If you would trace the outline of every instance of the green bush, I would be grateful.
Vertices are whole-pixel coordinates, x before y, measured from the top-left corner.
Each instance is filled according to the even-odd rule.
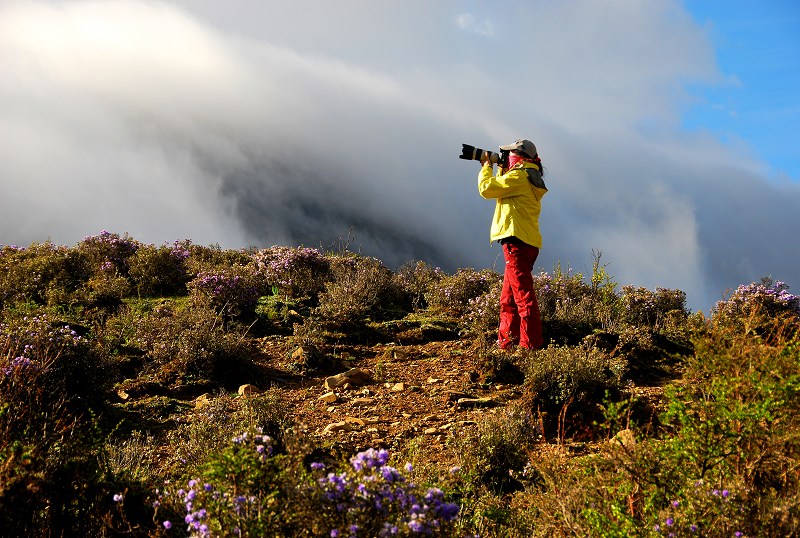
[[[245,266],[233,265],[229,267],[200,273],[192,280],[187,285],[190,295],[196,304],[206,306],[220,313],[229,318],[251,319],[255,313],[255,307],[259,298],[263,292],[263,287],[254,273],[252,265]]]
[[[434,287],[445,277],[445,273],[439,268],[434,268],[422,261],[405,263],[393,276],[394,281],[399,288],[402,289],[411,302],[410,308],[413,310],[425,309],[428,305],[426,297],[430,295]]]
[[[15,536],[63,535],[68,534],[97,535],[102,527],[102,520],[111,508],[111,499],[107,492],[114,486],[101,461],[102,436],[93,417],[92,404],[98,405],[99,394],[105,385],[102,368],[82,338],[69,328],[44,315],[8,320],[0,326],[0,526],[4,535]]]
[[[430,307],[437,309],[459,316],[463,314],[469,309],[471,301],[487,293],[493,286],[502,281],[502,276],[490,270],[459,269],[454,275],[446,275],[431,285],[425,297]]]
[[[189,280],[189,276],[186,261],[190,254],[188,242],[177,242],[171,247],[164,246],[158,247],[151,245],[142,246],[129,260],[131,279],[139,296],[157,296],[180,295],[187,294],[186,284]]]
[[[330,258],[333,279],[325,284],[325,290],[319,295],[319,305],[313,310],[313,315],[330,324],[340,325],[362,321],[367,317],[381,318],[381,309],[392,305],[396,291],[392,285],[392,272],[377,259],[354,255],[344,255]]]
[[[685,306],[686,298],[684,291],[659,288],[654,292],[644,288],[624,285],[620,299],[624,321],[628,324],[659,328],[666,324],[669,315],[684,317],[689,316]]]
[[[541,403],[544,409],[551,411],[565,405],[584,403],[598,403],[601,396],[608,392],[616,393],[623,387],[623,376],[627,367],[627,361],[619,357],[610,355],[597,348],[585,344],[581,347],[569,346],[551,346],[528,355],[524,364],[525,382],[527,388],[535,395],[537,402]]]
[[[168,386],[180,387],[192,382],[201,387],[231,387],[253,375],[252,358],[255,352],[252,341],[235,332],[225,330],[224,320],[211,309],[196,305],[189,308],[173,307],[165,303],[146,314],[137,324],[131,344],[145,352],[143,376]]]
[[[35,243],[26,248],[4,247],[0,250],[0,307],[18,302],[32,301],[41,304],[71,304],[74,299],[73,294],[87,281],[91,274],[88,262],[80,252],[47,242],[39,244]]]
[[[260,250],[252,255],[259,275],[263,277],[267,286],[276,288],[290,297],[315,297],[324,287],[326,282],[329,278],[331,269],[329,260],[316,249],[301,247],[297,248],[274,246],[268,249]]]

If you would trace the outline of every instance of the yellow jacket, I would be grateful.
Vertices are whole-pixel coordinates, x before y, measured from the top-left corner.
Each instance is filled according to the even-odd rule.
[[[478,191],[483,198],[497,200],[490,232],[490,242],[513,236],[530,245],[541,248],[542,240],[538,222],[541,206],[540,202],[547,190],[539,172],[538,166],[529,162],[521,162],[504,174],[493,175],[494,171],[491,166],[482,166],[478,178]],[[523,169],[531,169],[531,177],[534,181],[529,181],[529,174]]]

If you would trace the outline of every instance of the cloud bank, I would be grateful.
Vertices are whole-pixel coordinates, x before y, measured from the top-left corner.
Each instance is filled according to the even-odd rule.
[[[692,102],[685,85],[720,81],[709,42],[678,1],[628,2],[602,6],[588,0],[560,2],[501,1],[489,12],[478,2],[289,2],[242,0],[224,4],[209,0],[174,2],[115,0],[76,2],[6,2],[0,12],[0,244],[23,244],[48,239],[69,245],[104,228],[157,244],[183,238],[230,248],[279,244],[332,247],[354,234],[353,246],[394,266],[418,258],[451,270],[464,266],[502,268],[498,249],[487,242],[493,206],[476,194],[477,164],[456,159],[462,142],[490,148],[524,136],[537,142],[550,188],[540,221],[545,241],[537,266],[549,271],[558,261],[586,272],[594,249],[599,251],[618,283],[686,290],[692,307],[708,307],[729,288],[769,275],[799,285],[800,183],[766,180],[765,165],[748,156],[747,148],[721,144],[711,133],[681,131],[680,112]]]

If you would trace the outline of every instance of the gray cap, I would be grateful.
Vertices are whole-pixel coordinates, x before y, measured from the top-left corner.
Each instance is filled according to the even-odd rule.
[[[533,158],[537,156],[537,150],[535,145],[530,141],[526,139],[518,139],[513,143],[508,145],[502,146],[498,149],[504,150],[515,151],[523,153],[527,155],[528,157]]]

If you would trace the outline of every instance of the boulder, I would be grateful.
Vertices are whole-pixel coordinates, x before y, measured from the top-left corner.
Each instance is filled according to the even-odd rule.
[[[372,378],[369,372],[360,368],[353,368],[347,371],[325,379],[324,386],[328,391],[339,387],[343,387],[346,384],[352,387],[361,385],[372,382]]]

